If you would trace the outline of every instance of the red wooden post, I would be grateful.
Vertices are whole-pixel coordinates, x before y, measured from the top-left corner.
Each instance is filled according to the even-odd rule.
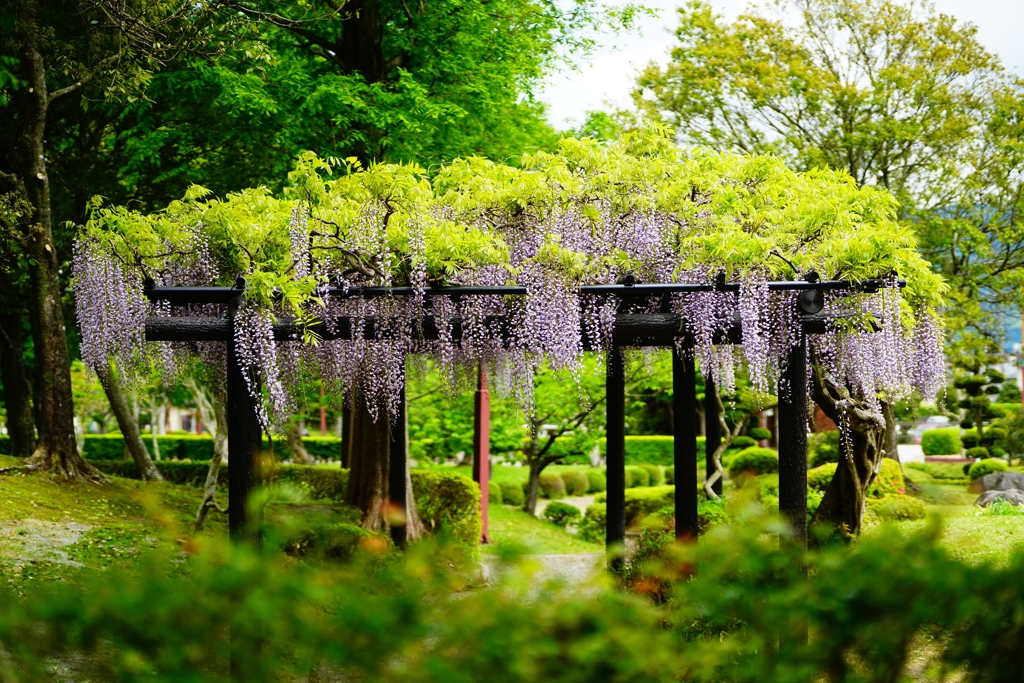
[[[320,433],[322,437],[326,437],[327,430],[326,411],[324,403],[324,388],[321,380],[319,391],[320,395]]]
[[[490,477],[489,470],[489,439],[490,405],[486,371],[482,361],[478,368],[478,386],[475,396],[473,477],[480,487],[480,506],[482,521],[482,532],[481,543],[489,543],[488,524],[488,485]]]

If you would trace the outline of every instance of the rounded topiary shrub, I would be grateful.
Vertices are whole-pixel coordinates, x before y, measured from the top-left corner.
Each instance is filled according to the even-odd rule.
[[[729,465],[730,476],[734,478],[752,475],[758,475],[778,472],[779,463],[778,454],[773,450],[754,446],[741,451],[732,458]]]
[[[560,473],[564,483],[567,495],[572,496],[578,496],[587,495],[589,488],[589,481],[585,473],[579,470],[568,470]]]
[[[808,488],[815,491],[824,492],[833,478],[838,467],[838,463],[828,463],[821,466],[810,469],[807,474],[808,484]]]
[[[496,504],[503,504],[503,497],[501,487],[499,483],[494,481],[488,481],[488,502]]]
[[[961,437],[962,446],[967,449],[974,448],[979,446],[979,439],[977,429],[972,427],[967,427]]]
[[[905,482],[903,477],[902,468],[898,462],[890,458],[882,458],[880,465],[880,469],[868,490],[868,497],[880,498],[887,495],[896,495],[905,493]]]
[[[930,429],[926,431],[921,436],[921,448],[925,455],[956,455],[962,452],[963,445],[961,441],[959,428],[955,427]]]
[[[548,520],[559,526],[564,527],[570,524],[575,524],[581,517],[581,513],[579,509],[571,504],[555,501],[548,504],[545,508],[542,516]]]
[[[735,438],[730,445],[730,448],[737,449],[743,449],[758,446],[757,440],[749,436],[740,435]]]
[[[525,493],[522,484],[518,482],[510,482],[504,481],[499,483],[503,503],[507,505],[520,506],[524,505],[525,501]]]
[[[674,466],[669,466],[665,468],[665,483],[669,485],[674,485],[675,481],[674,474]]]
[[[758,441],[771,439],[772,434],[769,429],[760,427],[752,427],[747,430],[747,436]]]
[[[968,448],[965,453],[966,457],[981,460],[989,458],[990,454],[988,448],[979,445],[978,447]]]
[[[650,485],[650,475],[644,468],[637,466],[627,466],[625,469],[626,488],[646,487]]]
[[[646,464],[640,466],[648,472],[649,478],[649,486],[659,486],[665,483],[664,469],[663,466]]]
[[[866,503],[868,509],[874,512],[879,518],[889,521],[908,521],[924,519],[927,513],[926,505],[920,500],[911,496],[903,495],[888,495],[878,498],[867,498]]]
[[[993,458],[1001,458],[1006,455],[1006,451],[1001,447],[997,446],[993,446],[989,448],[990,454]]]
[[[819,467],[828,463],[835,463],[839,462],[841,433],[837,430],[814,433],[808,440],[809,465],[813,468]]]
[[[563,498],[566,494],[566,488],[563,480],[558,474],[550,473],[542,473],[539,477],[539,488],[543,497],[552,499]]]
[[[987,458],[973,463],[970,467],[968,473],[969,478],[973,481],[983,476],[996,472],[1008,471],[1008,465],[1004,460],[992,458]]]
[[[594,543],[604,543],[606,536],[606,503],[602,502],[596,502],[587,508],[582,520],[577,526],[580,537],[584,540]]]
[[[585,473],[589,484],[588,489],[588,493],[599,493],[605,491],[607,486],[605,474],[600,471],[595,469],[596,470],[587,470]]]

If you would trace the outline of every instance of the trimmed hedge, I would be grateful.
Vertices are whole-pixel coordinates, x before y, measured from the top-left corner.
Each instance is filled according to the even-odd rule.
[[[971,465],[968,471],[968,478],[973,481],[990,473],[1007,471],[1009,469],[1007,463],[1003,460],[992,458],[988,458],[976,462]]]
[[[962,452],[963,446],[960,435],[960,429],[955,427],[929,429],[923,433],[921,439],[921,448],[925,455],[957,455]]]
[[[585,512],[582,520],[577,527],[580,537],[587,541],[594,543],[604,543],[606,536],[606,503],[602,502],[596,502],[589,506]]]
[[[607,486],[605,474],[598,470],[588,470],[584,472],[588,479],[588,493],[599,493],[605,491]]]
[[[980,460],[989,459],[990,453],[987,447],[981,446],[970,448],[968,448],[965,452],[966,457]]]
[[[175,435],[156,436],[162,460],[180,460],[209,461],[213,456],[213,439],[208,435],[175,434]],[[84,457],[90,460],[119,461],[124,459],[124,440],[122,434],[87,434],[84,438]],[[307,450],[313,457],[324,460],[339,460],[341,453],[341,440],[335,437],[310,436],[302,439]],[[280,437],[271,442],[264,438],[261,445],[265,452],[272,452],[277,460],[285,460],[291,458],[286,439]],[[152,457],[152,435],[142,434],[143,440]],[[0,452],[4,452],[4,444],[0,442]]]
[[[653,465],[648,464],[640,466],[649,473],[649,486],[657,486],[664,485],[665,483],[664,467],[659,465]]]
[[[758,475],[778,472],[779,463],[778,454],[770,449],[753,446],[739,452],[729,462],[729,473],[732,478],[740,477],[745,473]]]
[[[641,487],[646,487],[650,485],[650,475],[644,468],[637,466],[627,466],[625,469],[625,486],[627,489]]]
[[[735,438],[730,445],[730,448],[735,449],[745,449],[759,446],[758,445],[757,441],[749,436],[741,435]]]
[[[553,501],[546,506],[543,513],[543,517],[548,520],[561,527],[565,527],[581,518],[581,514],[579,509],[572,505],[558,501]]]
[[[674,466],[670,466],[665,468],[665,483],[672,486],[675,482],[674,471]]]
[[[905,481],[900,463],[890,458],[882,458],[880,470],[868,490],[868,497],[880,498],[891,495],[897,495],[905,493]]]
[[[627,489],[625,493],[625,514],[627,526],[634,526],[645,516],[665,507],[674,505],[674,486],[660,486],[631,489]],[[595,503],[606,504],[606,494],[598,494],[595,498]]]
[[[827,488],[833,477],[838,467],[838,463],[827,463],[823,465],[813,468],[808,471],[808,489],[819,491],[823,493]]]
[[[552,473],[541,473],[539,477],[539,485],[541,496],[545,498],[556,499],[566,497],[566,489],[564,481],[558,474]]]
[[[583,471],[577,470],[569,470],[559,473],[565,486],[566,494],[570,496],[582,496],[587,494],[590,487],[590,483],[588,477]]]
[[[507,481],[498,482],[500,487],[502,500],[503,504],[507,505],[520,506],[524,505],[525,501],[525,494],[522,483]]]
[[[625,456],[627,465],[642,465],[646,464],[666,466],[671,466],[674,461],[674,437],[661,435],[625,436]],[[703,460],[705,451],[705,437],[697,437],[697,454],[698,460]],[[602,456],[606,455],[606,439],[602,438],[597,442]]]
[[[925,504],[919,499],[904,495],[886,495],[879,498],[866,498],[866,507],[875,513],[881,519],[891,521],[910,521],[924,519],[928,513]]]
[[[772,434],[769,429],[760,427],[752,427],[747,430],[747,436],[756,440],[767,440],[771,439]]]
[[[434,533],[444,532],[461,542],[474,546],[479,542],[482,526],[479,510],[478,488],[471,478],[447,468],[432,468],[427,470],[413,469],[410,474],[418,515],[428,531]],[[297,465],[276,465],[273,475],[275,482],[304,486],[309,489],[312,499],[344,500],[350,471],[341,468]],[[161,461],[155,464],[167,481],[177,484],[199,486],[204,485],[208,470],[208,463]],[[121,462],[98,461],[92,463],[107,474],[129,478],[138,478],[138,472],[133,461]],[[222,465],[219,471],[218,484],[226,485],[228,466]]]
[[[501,487],[498,482],[492,481],[488,481],[488,503],[503,504],[503,499]]]

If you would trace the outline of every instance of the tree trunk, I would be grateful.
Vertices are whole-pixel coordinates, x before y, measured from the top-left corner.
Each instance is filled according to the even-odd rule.
[[[214,443],[214,453],[209,466],[204,486],[204,494],[195,521],[194,532],[203,530],[208,513],[212,508],[222,513],[226,511],[215,502],[220,467],[227,455],[227,427],[226,402],[223,391],[214,390],[212,392],[211,406],[206,408],[204,412],[207,416],[207,428],[213,437]],[[212,424],[210,418],[211,414],[213,418]]]
[[[141,436],[138,422],[129,404],[115,371],[109,363],[97,373],[124,439],[125,447],[135,463],[141,479],[145,481],[163,480],[163,478],[152,461]]]
[[[58,272],[60,264],[53,242],[50,203],[50,192],[44,152],[45,127],[50,98],[39,40],[40,32],[36,22],[36,0],[17,0],[13,5],[14,31],[20,50],[22,76],[26,83],[18,97],[22,126],[19,143],[21,158],[20,180],[32,209],[30,227],[19,236],[19,241],[29,259],[30,293],[28,304],[38,381],[39,442],[34,452],[25,462],[23,469],[30,471],[53,470],[69,480],[82,479],[97,482],[106,480],[101,473],[82,459],[76,444],[69,355],[67,345]]]
[[[842,538],[850,540],[861,532],[866,494],[878,471],[884,450],[885,420],[881,414],[870,412],[863,403],[852,398],[849,393],[830,378],[823,376],[819,367],[815,366],[813,372],[813,388],[815,401],[826,415],[839,426],[847,425],[840,442],[840,457],[837,469],[812,520],[811,524],[830,527]]]
[[[386,414],[379,414],[376,423],[366,406],[361,392],[356,392],[351,405],[352,427],[349,437],[350,457],[350,470],[346,503],[357,506],[365,514],[361,526],[374,531],[383,531],[386,527],[384,508],[388,494],[389,459],[392,430],[404,429],[404,425],[391,425]],[[406,476],[406,490],[407,538],[412,539],[422,536],[423,528],[416,511],[410,476],[407,467]]]
[[[151,393],[150,402],[150,412],[151,418],[150,422],[151,434],[151,439],[153,451],[153,457],[154,461],[160,461],[161,457],[159,448],[158,431],[157,425],[160,413],[155,395]]]
[[[897,432],[897,426],[894,414],[894,410],[891,403],[883,401],[881,404],[882,408],[882,413],[885,423],[884,442],[884,452],[883,457],[889,458],[899,462]]]
[[[539,496],[539,477],[545,467],[530,461],[529,466],[529,472],[524,505],[524,510],[531,515],[536,515],[536,507]]]
[[[31,402],[31,387],[24,370],[23,359],[24,340],[23,335],[21,310],[8,310],[0,313],[0,379],[3,383],[8,432],[10,439],[10,456],[27,457],[31,455],[35,446],[35,433]]]
[[[303,442],[302,435],[303,421],[299,420],[294,420],[290,422],[286,435],[288,446],[292,461],[297,464],[312,465],[316,464],[315,459],[310,455]]]

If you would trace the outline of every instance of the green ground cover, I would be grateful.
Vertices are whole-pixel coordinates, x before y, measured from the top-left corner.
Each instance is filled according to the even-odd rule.
[[[537,554],[556,554],[602,552],[605,546],[588,542],[552,523],[533,516],[516,507],[501,505],[491,505],[489,509],[489,530],[491,545],[483,548],[484,552],[495,552],[502,546],[517,546],[527,552]]]

